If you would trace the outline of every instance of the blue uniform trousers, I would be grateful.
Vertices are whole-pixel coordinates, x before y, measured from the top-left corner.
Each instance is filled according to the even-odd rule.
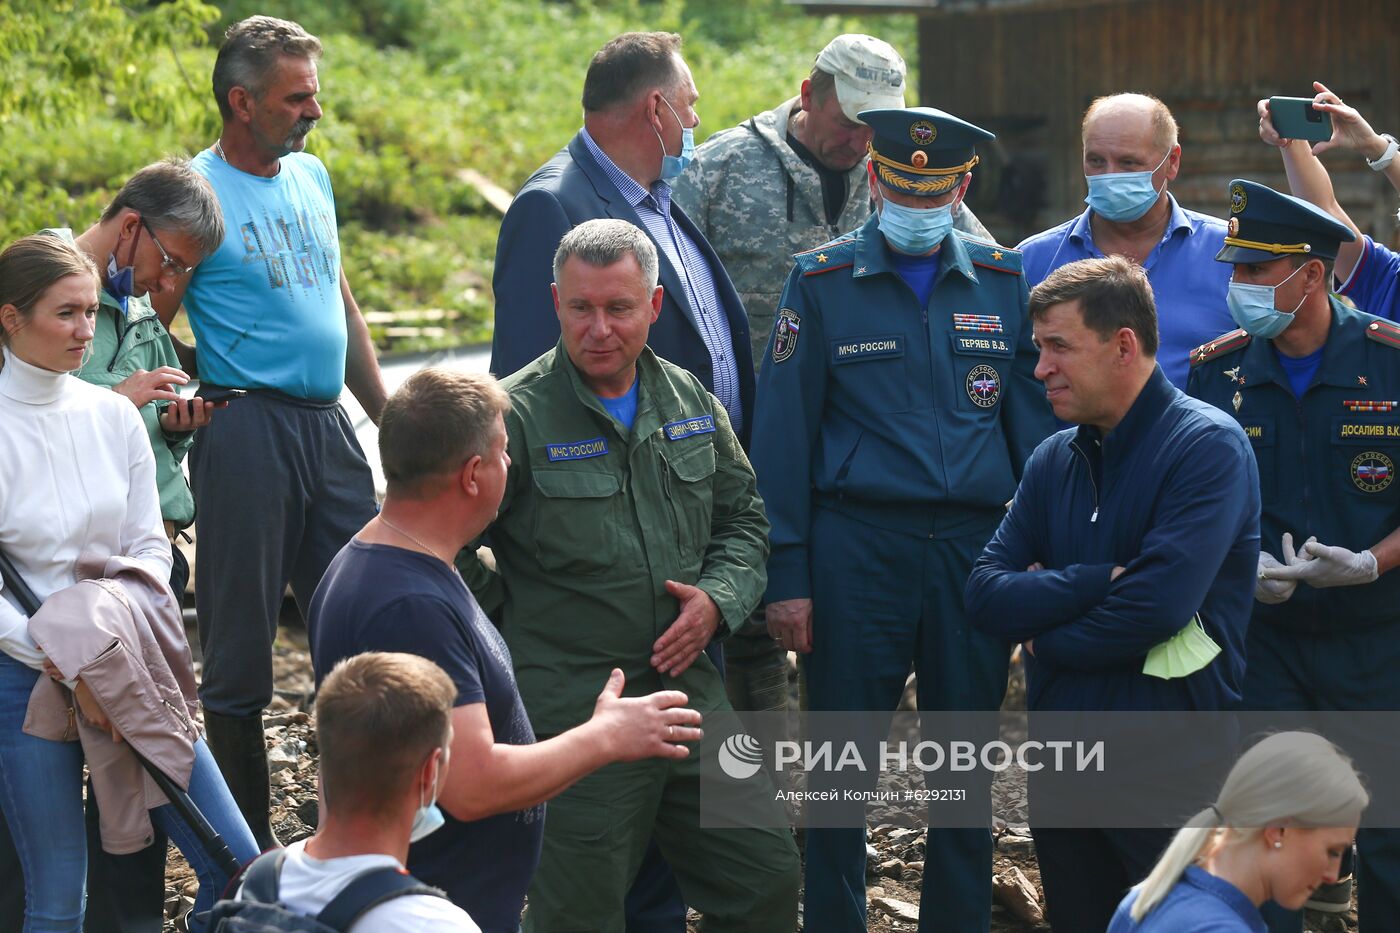
[[[877,528],[823,507],[813,511],[810,541],[814,651],[803,659],[808,683],[810,712],[895,710],[912,664],[918,679],[918,705],[921,710],[997,710],[1005,693],[1009,656],[1007,645],[976,630],[964,614],[963,592],[972,564],[995,528],[953,538],[923,538]],[[988,829],[929,829],[923,879],[919,930],[986,931],[990,923],[992,839]],[[866,914],[864,828],[814,828],[807,830],[804,922],[807,933],[864,930]]]
[[[1326,633],[1303,633],[1252,623],[1248,635],[1244,708],[1259,710],[1370,711],[1400,709],[1400,686],[1396,685],[1395,672],[1400,669],[1400,621],[1357,630]],[[1400,930],[1400,829],[1363,829],[1358,832],[1356,868],[1359,930],[1363,933]],[[1263,912],[1271,933],[1299,933],[1302,929],[1302,912],[1285,911],[1270,903]]]

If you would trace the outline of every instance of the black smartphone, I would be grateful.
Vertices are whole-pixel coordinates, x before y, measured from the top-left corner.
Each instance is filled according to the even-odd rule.
[[[1269,110],[1272,122],[1279,135],[1285,139],[1298,139],[1316,142],[1330,139],[1333,131],[1330,114],[1313,108],[1313,98],[1276,97],[1269,99]]]
[[[248,394],[246,390],[233,388],[231,389],[222,389],[210,392],[211,393],[195,396],[204,401],[214,403],[226,402],[235,399],[243,397]]]

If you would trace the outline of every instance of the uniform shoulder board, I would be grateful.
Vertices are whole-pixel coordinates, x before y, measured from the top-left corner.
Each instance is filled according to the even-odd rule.
[[[842,237],[811,250],[796,254],[794,260],[805,276],[851,266],[854,262],[854,240],[850,237]]]
[[[1387,320],[1374,320],[1366,327],[1366,336],[1370,339],[1400,350],[1400,325]]]
[[[1243,329],[1237,329],[1221,335],[1197,347],[1190,352],[1189,357],[1191,366],[1196,366],[1225,354],[1242,348],[1248,345],[1253,338]]]
[[[1017,250],[955,230],[960,236],[972,262],[978,266],[1016,275],[1022,274],[1022,254]]]

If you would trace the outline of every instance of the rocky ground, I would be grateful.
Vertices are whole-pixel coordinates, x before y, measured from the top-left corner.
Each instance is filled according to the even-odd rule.
[[[313,728],[313,678],[304,630],[298,625],[284,625],[275,648],[274,668],[278,690],[265,718],[272,780],[272,823],[283,843],[294,842],[313,833],[316,820],[316,749]],[[869,810],[871,828],[867,853],[868,926],[871,933],[917,930],[926,836],[921,819],[911,811],[874,805]],[[994,900],[991,933],[1026,933],[1051,930],[1041,917],[1043,905],[1039,873],[1027,824],[1027,802],[1024,787],[1012,781],[999,781],[993,788],[993,801],[998,814],[994,855]],[[197,883],[181,854],[172,846],[167,874],[167,930],[174,931],[173,919],[191,906]],[[1307,914],[1306,933],[1355,933],[1355,911],[1344,915]],[[1007,709],[1024,708],[1024,683],[1014,674],[1007,697]],[[687,933],[697,933],[699,916],[692,910]],[[901,774],[888,778],[900,789],[911,780]],[[905,703],[912,709],[912,691]]]

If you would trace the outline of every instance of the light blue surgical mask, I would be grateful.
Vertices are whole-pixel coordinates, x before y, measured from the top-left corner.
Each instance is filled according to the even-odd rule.
[[[1108,220],[1118,222],[1130,222],[1141,218],[1157,201],[1166,185],[1165,179],[1161,188],[1154,187],[1152,179],[1154,174],[1166,161],[1170,155],[1170,150],[1152,171],[1116,173],[1086,176],[1088,191],[1085,201],[1094,212]]]
[[[410,843],[417,842],[441,828],[445,823],[445,818],[441,810],[436,803],[438,792],[437,782],[441,775],[445,764],[446,754],[439,763],[435,779],[432,799],[425,804],[420,789],[420,806],[415,813],[410,832]]]
[[[118,267],[114,251],[109,257],[107,265],[107,280],[105,284],[105,289],[118,303],[123,315],[127,315],[129,298],[134,295],[134,265]],[[132,255],[134,260],[135,251],[133,247]]]
[[[1251,336],[1269,340],[1282,333],[1295,319],[1296,312],[1306,298],[1306,293],[1291,312],[1284,312],[1275,307],[1276,289],[1287,282],[1304,267],[1301,266],[1276,286],[1256,285],[1231,281],[1228,286],[1227,303],[1232,319]]]
[[[883,198],[878,224],[880,230],[893,248],[899,252],[911,255],[924,255],[936,248],[953,228],[952,203],[938,207],[921,209],[907,207]]]
[[[693,160],[695,148],[693,127],[686,127],[682,125],[682,145],[680,154],[676,157],[666,153],[665,144],[658,131],[654,130],[662,147],[663,157],[659,176],[661,180],[669,183],[679,177]],[[666,105],[679,125],[681,123],[672,106],[662,96],[661,100]]]

